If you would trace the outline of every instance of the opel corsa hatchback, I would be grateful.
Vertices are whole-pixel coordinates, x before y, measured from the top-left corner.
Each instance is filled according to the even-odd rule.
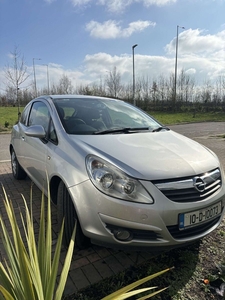
[[[47,177],[49,181],[51,198],[58,208],[58,224],[65,218],[64,244],[68,244],[76,221],[77,221],[76,246],[83,248],[88,241],[105,246],[134,249],[154,249],[179,246],[191,243],[202,238],[217,228],[223,218],[225,201],[224,173],[216,155],[205,147],[163,126],[143,111],[123,101],[105,98],[75,95],[55,95],[53,96],[43,96],[30,101],[24,110],[19,121],[12,130],[10,149],[13,176],[17,179],[23,179],[27,174],[36,185],[47,193]]]

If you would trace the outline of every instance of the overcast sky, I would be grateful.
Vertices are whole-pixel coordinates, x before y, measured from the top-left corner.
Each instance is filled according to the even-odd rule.
[[[139,44],[134,50],[135,56],[135,77],[147,76],[154,79],[162,75],[169,75],[174,72],[175,63],[177,24],[179,37],[178,54],[178,72],[182,69],[194,77],[197,84],[201,84],[209,80],[214,81],[225,75],[225,0],[14,0],[0,0],[0,92],[4,93],[5,81],[3,70],[6,65],[11,63],[10,53],[17,47],[23,55],[30,75],[24,86],[30,86],[33,81],[33,61],[36,69],[37,88],[47,87],[47,64],[49,72],[50,84],[57,83],[60,77],[65,74],[69,77],[74,86],[82,84],[97,83],[116,67],[121,74],[122,82],[132,82],[132,45]]]

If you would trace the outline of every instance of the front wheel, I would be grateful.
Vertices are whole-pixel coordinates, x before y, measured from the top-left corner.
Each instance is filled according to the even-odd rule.
[[[82,249],[86,248],[89,243],[89,238],[85,237],[82,231],[74,205],[67,189],[64,183],[60,182],[58,189],[57,200],[57,210],[59,229],[61,229],[63,219],[64,219],[64,223],[63,244],[67,247],[68,247],[71,239],[72,233],[75,225],[76,223],[76,226],[75,247]]]
[[[26,173],[20,165],[17,159],[14,149],[12,149],[11,154],[11,165],[12,171],[14,178],[18,180],[25,179],[27,175]]]

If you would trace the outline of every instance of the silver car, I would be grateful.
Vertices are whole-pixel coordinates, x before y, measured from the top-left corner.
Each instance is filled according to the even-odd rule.
[[[91,96],[69,95],[41,96],[30,101],[24,110],[19,121],[12,130],[10,149],[13,176],[17,179],[23,179],[27,174],[36,185],[47,193],[47,177],[49,180],[51,199],[57,206],[59,225],[65,217],[64,243],[68,245],[76,220],[77,222],[76,245],[82,249],[90,242],[111,247],[145,250],[181,246],[198,240],[210,233],[220,224],[224,214],[225,197],[224,174],[217,156],[210,150],[194,141],[174,132],[161,124],[140,109],[120,100]]]

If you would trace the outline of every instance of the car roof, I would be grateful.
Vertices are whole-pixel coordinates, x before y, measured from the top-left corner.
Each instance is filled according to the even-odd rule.
[[[97,99],[95,98],[99,99],[112,100],[118,101],[116,100],[122,101],[118,99],[104,97],[98,96],[83,95],[69,94],[65,94],[61,95],[61,94],[59,95],[43,95],[38,97],[37,99],[40,98],[38,99],[42,98],[49,99],[49,98],[53,100],[56,99],[63,99],[65,98],[70,99],[74,98],[81,99]]]

